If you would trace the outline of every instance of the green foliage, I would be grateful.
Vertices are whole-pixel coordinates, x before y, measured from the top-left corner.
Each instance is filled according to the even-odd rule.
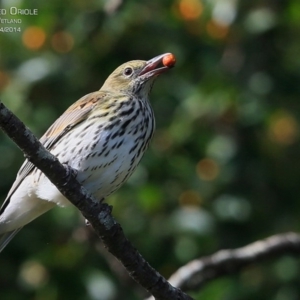
[[[38,16],[20,16],[0,15],[1,19],[21,19],[21,24],[0,24],[0,28],[20,26],[21,32],[0,32],[0,83],[1,99],[39,137],[68,106],[83,95],[100,88],[105,79],[119,64],[132,59],[148,59],[165,52],[173,52],[177,58],[177,66],[157,80],[151,98],[157,121],[156,135],[139,168],[126,185],[107,201],[114,206],[113,213],[130,239],[150,263],[167,277],[179,267],[192,259],[211,254],[220,249],[238,247],[279,232],[300,230],[300,200],[300,144],[299,140],[300,94],[300,15],[299,1],[235,1],[225,0],[123,1],[13,1],[1,0],[0,7],[8,10],[13,6],[25,9],[38,9]],[[75,210],[57,208],[25,227],[0,256],[0,299],[34,299],[38,300],[75,299],[141,299],[144,293],[125,274],[123,268],[106,251]],[[261,265],[256,265],[234,276],[222,278],[208,284],[192,295],[197,299],[262,299],[285,300],[300,299],[299,258],[284,257]],[[5,135],[0,134],[0,188],[1,200],[5,198],[23,158],[19,150]]]

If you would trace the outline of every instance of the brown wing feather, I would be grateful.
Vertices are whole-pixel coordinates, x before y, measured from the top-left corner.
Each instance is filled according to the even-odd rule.
[[[68,108],[63,115],[58,118],[40,139],[41,143],[49,150],[52,146],[54,144],[64,135],[72,128],[82,121],[86,119],[87,116],[101,98],[103,98],[104,94],[100,92],[96,92],[87,95],[83,97]]]
[[[68,132],[75,126],[81,122],[86,119],[89,114],[93,109],[98,101],[101,101],[105,95],[105,93],[98,91],[93,93],[88,94],[80,99],[68,108],[49,128],[46,132],[41,138],[40,141],[46,149],[51,150],[52,146]],[[31,173],[35,166],[30,162],[26,160],[21,167],[18,173],[17,177],[6,198],[0,210],[0,214],[4,211],[9,202],[9,199],[14,192],[27,175]]]

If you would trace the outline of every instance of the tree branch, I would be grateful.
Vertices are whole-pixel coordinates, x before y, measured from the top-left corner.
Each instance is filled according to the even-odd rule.
[[[173,285],[184,290],[197,290],[207,282],[225,275],[236,273],[251,264],[262,261],[266,259],[288,253],[296,255],[300,255],[300,234],[289,232],[291,233],[280,234],[272,236],[263,240],[257,241],[244,247],[231,250],[221,250],[212,255],[192,261],[179,269],[169,278],[169,282]]]
[[[144,259],[141,255],[126,238],[120,225],[111,215],[112,207],[104,203],[100,203],[97,199],[87,192],[85,188],[81,186],[72,172],[61,164],[58,159],[45,149],[37,139],[21,121],[17,118],[0,102],[0,126],[3,130],[20,148],[25,154],[26,158],[30,161],[45,174],[64,196],[80,210],[83,215],[90,223],[107,248],[115,257],[119,259],[132,277],[156,298],[161,300],[176,299],[190,300],[191,298],[180,290],[173,287],[155,270]]]

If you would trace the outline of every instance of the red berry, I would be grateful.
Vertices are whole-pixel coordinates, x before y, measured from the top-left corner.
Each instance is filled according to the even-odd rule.
[[[165,67],[173,67],[175,65],[176,61],[176,59],[174,55],[170,53],[171,54],[166,54],[168,55],[164,56],[162,62]]]

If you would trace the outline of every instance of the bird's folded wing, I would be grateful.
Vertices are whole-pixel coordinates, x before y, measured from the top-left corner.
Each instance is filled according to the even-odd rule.
[[[49,128],[46,132],[41,138],[40,141],[47,150],[51,150],[52,146],[64,136],[68,132],[74,127],[87,118],[89,114],[93,109],[98,101],[100,101],[105,97],[105,93],[98,91],[93,93],[88,94],[80,99],[68,108]],[[26,160],[21,167],[18,173],[17,177],[8,194],[3,204],[0,209],[0,215],[1,215],[9,203],[11,196],[21,183],[27,175],[31,173],[35,166],[31,162]]]

